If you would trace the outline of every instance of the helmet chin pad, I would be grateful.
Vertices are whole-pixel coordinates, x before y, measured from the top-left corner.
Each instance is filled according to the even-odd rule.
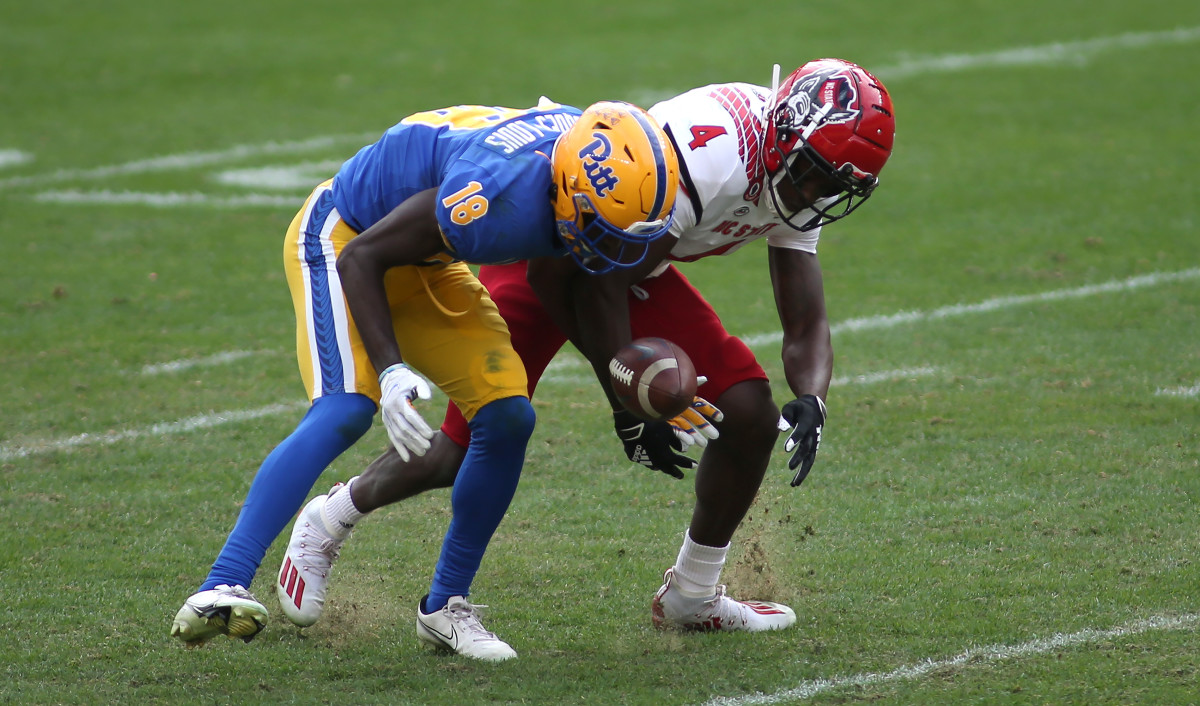
[[[768,209],[789,226],[803,233],[843,218],[861,205],[870,196],[878,182],[876,176],[857,171],[849,162],[836,169],[815,150],[805,144],[801,137],[799,149],[779,159],[782,167],[768,177]],[[830,185],[824,194],[812,203],[801,207],[790,206],[780,192],[782,184],[797,197],[804,192],[804,186],[810,179],[820,179]]]

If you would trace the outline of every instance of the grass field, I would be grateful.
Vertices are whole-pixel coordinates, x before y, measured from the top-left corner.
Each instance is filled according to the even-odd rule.
[[[777,704],[1200,704],[1200,562],[1200,246],[1198,224],[1200,5],[1182,0],[851,3],[612,2],[602,6],[506,2],[302,4],[277,2],[77,3],[0,4],[0,246],[0,512],[10,532],[0,547],[0,703]],[[800,616],[796,629],[767,635],[679,635],[652,630],[648,606],[691,515],[692,486],[625,463],[597,387],[573,353],[561,357],[535,402],[540,418],[518,495],[485,560],[472,598],[492,606],[487,621],[522,657],[497,666],[437,655],[417,642],[412,623],[450,513],[445,491],[384,509],[362,524],[338,563],[326,620],[304,632],[288,624],[269,590],[284,544],[275,543],[253,587],[272,611],[270,627],[249,645],[225,639],[188,651],[167,636],[173,613],[201,581],[232,524],[256,466],[303,413],[303,394],[292,355],[293,320],[278,255],[285,226],[311,186],[403,114],[460,102],[531,106],[541,94],[576,105],[616,97],[646,104],[700,84],[732,80],[768,82],[771,68],[830,54],[871,67],[894,93],[898,119],[897,150],[870,205],[826,232],[820,247],[838,362],[821,456],[803,488],[791,489],[781,449],[723,575],[734,595],[786,601]],[[762,246],[683,269],[778,379],[779,335]],[[314,488],[354,476],[387,441],[379,425]]]

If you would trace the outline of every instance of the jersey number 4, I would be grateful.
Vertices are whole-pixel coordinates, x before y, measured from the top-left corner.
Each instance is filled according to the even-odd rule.
[[[482,184],[477,181],[470,181],[464,188],[442,199],[442,206],[450,210],[450,217],[452,222],[461,226],[465,225],[487,213],[489,205],[488,200],[479,193],[482,189]]]
[[[704,146],[711,140],[717,137],[727,134],[725,127],[710,125],[699,125],[691,127],[690,131],[693,139],[688,143],[688,147],[693,151]]]

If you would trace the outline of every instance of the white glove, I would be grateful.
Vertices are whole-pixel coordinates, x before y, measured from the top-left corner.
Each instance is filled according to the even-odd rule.
[[[422,456],[429,450],[434,433],[412,404],[414,398],[426,400],[431,399],[432,391],[427,381],[408,368],[405,364],[400,363],[388,367],[379,377],[381,392],[381,412],[389,438],[403,460],[408,461],[411,455]]]
[[[721,422],[725,416],[720,410],[703,398],[697,396],[693,400],[691,406],[682,413],[668,421],[677,438],[682,442],[684,452],[694,445],[705,448],[709,440],[719,438],[719,431],[709,422]],[[707,377],[700,376],[697,380],[699,387],[707,382]]]

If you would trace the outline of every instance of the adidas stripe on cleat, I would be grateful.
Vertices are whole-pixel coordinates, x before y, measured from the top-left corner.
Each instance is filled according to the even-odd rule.
[[[302,510],[294,525],[284,559],[275,586],[277,597],[287,618],[297,626],[308,627],[317,622],[323,613],[330,572],[344,540],[333,536],[328,530],[322,514],[329,495],[321,495],[310,501]]]

